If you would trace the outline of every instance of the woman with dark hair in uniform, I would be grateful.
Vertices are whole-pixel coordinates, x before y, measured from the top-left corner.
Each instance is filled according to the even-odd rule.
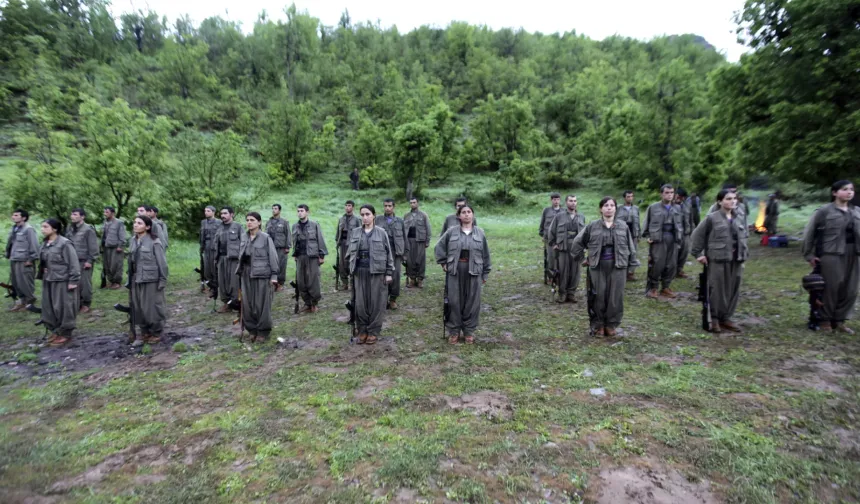
[[[159,238],[154,238],[152,234],[153,222],[148,216],[138,215],[133,222],[133,233],[128,258],[130,275],[129,284],[131,291],[131,302],[136,325],[140,326],[141,332],[136,341],[129,341],[135,345],[159,343],[167,316],[165,300],[165,291],[168,274],[168,268],[163,244]]]
[[[246,216],[246,231],[241,242],[237,273],[240,277],[242,301],[241,308],[244,328],[247,329],[254,342],[259,337],[264,340],[268,338],[272,328],[271,308],[274,290],[277,285],[280,268],[280,260],[272,238],[261,230],[262,218],[258,212],[248,212]]]
[[[80,266],[74,244],[68,239],[60,235],[61,225],[59,221],[52,218],[41,223],[41,231],[44,239],[40,252],[40,268],[37,276],[42,282],[41,319],[51,333],[47,343],[52,346],[61,346],[69,341],[76,326],[76,316],[78,312],[78,284],[81,277]]]
[[[383,228],[375,225],[375,208],[369,204],[360,206],[361,227],[354,228],[349,232],[346,262],[353,280],[354,310],[355,324],[359,335],[358,344],[374,344],[380,336],[388,298],[388,284],[393,281],[394,267],[393,253],[387,234]]]

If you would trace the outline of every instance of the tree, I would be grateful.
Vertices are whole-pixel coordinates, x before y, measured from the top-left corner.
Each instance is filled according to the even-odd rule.
[[[313,146],[313,132],[310,121],[310,113],[308,107],[303,104],[298,104],[287,98],[275,103],[267,113],[263,121],[264,126],[261,132],[261,147],[264,157],[270,168],[270,174],[279,186],[285,186],[295,180],[302,180],[308,174],[308,167],[305,163],[307,154]]]
[[[122,216],[130,201],[148,184],[164,173],[168,148],[167,140],[172,128],[171,122],[162,115],[151,120],[141,111],[131,109],[125,100],[117,99],[109,106],[103,106],[92,98],[88,98],[79,106],[80,124],[85,143],[78,156],[78,164],[89,179],[103,188],[116,207],[118,216]]]
[[[431,165],[433,157],[438,156],[439,144],[433,124],[426,120],[420,120],[407,123],[397,128],[394,134],[394,172],[397,183],[405,189],[407,199],[411,199],[413,195],[420,194],[421,185],[428,173],[428,169]]]

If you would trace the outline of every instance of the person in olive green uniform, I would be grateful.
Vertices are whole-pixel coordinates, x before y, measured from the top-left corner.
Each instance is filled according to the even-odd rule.
[[[384,207],[384,215],[376,217],[376,226],[380,227],[384,229],[389,239],[393,256],[394,266],[394,272],[393,279],[388,285],[389,299],[388,304],[388,308],[393,310],[397,309],[397,305],[396,301],[400,294],[400,277],[402,273],[402,261],[407,252],[406,233],[404,221],[395,215],[395,203],[393,199],[388,198],[383,201]]]
[[[623,193],[624,204],[617,208],[616,219],[625,222],[630,230],[634,241],[635,248],[638,249],[638,242],[641,236],[640,217],[640,211],[638,206],[634,205],[634,197],[635,195],[633,191],[628,190]],[[627,281],[636,281],[635,274],[635,269],[641,264],[636,254],[636,250],[634,250],[631,256],[628,264]]]
[[[723,185],[723,189],[725,189],[736,194],[738,203],[736,209],[737,214],[745,220],[750,214],[749,206],[742,196],[737,184],[731,183],[727,183]],[[715,203],[709,208],[708,213],[712,213],[720,210],[720,207],[719,203]]]
[[[207,206],[204,210],[205,217],[201,222],[199,237],[199,241],[200,251],[203,255],[203,260],[204,272],[203,277],[207,284],[201,287],[202,292],[208,287],[211,293],[210,297],[214,298],[217,297],[217,286],[218,282],[217,265],[217,249],[216,236],[221,224],[220,220],[215,218],[216,207],[212,206]]]
[[[28,223],[29,213],[22,209],[16,209],[12,215],[13,227],[8,239],[6,249],[6,256],[10,261],[10,282],[17,297],[15,304],[10,311],[24,311],[27,305],[35,303],[35,277],[36,273],[34,263],[39,257],[39,245],[35,230]]]
[[[133,229],[134,235],[131,241],[128,258],[130,275],[129,282],[131,293],[132,307],[136,324],[140,329],[137,340],[130,342],[136,346],[159,343],[167,316],[167,309],[165,301],[165,292],[168,276],[168,268],[164,248],[159,238],[153,238],[151,231],[155,225],[148,216],[137,216],[134,221]]]
[[[831,186],[832,202],[816,210],[804,231],[803,256],[814,268],[819,265],[825,284],[822,301],[820,329],[853,334],[854,330],[847,327],[845,323],[851,316],[857,299],[860,282],[860,267],[857,260],[860,255],[860,208],[850,204],[855,195],[855,188],[852,182],[840,179]]]
[[[540,221],[539,228],[539,235],[542,239],[544,250],[544,283],[548,284],[554,275],[553,270],[557,269],[556,262],[556,254],[553,246],[548,243],[547,237],[547,233],[553,221],[557,215],[563,213],[560,204],[561,197],[559,193],[555,192],[550,194],[550,198],[551,206],[544,208]]]
[[[314,313],[318,311],[318,303],[321,298],[320,273],[320,266],[324,263],[326,254],[328,254],[323,235],[317,222],[309,220],[309,207],[305,204],[300,204],[297,208],[298,222],[292,226],[292,241],[294,245],[293,255],[296,261],[297,273],[297,284],[300,295],[305,304],[303,311]]]
[[[403,217],[406,233],[407,244],[406,248],[408,252],[406,272],[407,279],[406,286],[412,286],[422,288],[426,270],[426,250],[429,246],[432,233],[431,225],[427,214],[419,209],[419,201],[414,196],[410,201],[410,211]]]
[[[588,224],[574,240],[571,249],[571,254],[579,261],[584,251],[588,251],[587,263],[588,267],[587,271],[589,287],[589,319],[592,333],[597,336],[614,336],[623,316],[623,299],[630,257],[635,253],[634,240],[630,229],[625,222],[616,219],[616,200],[611,197],[604,197],[599,204],[601,218]]]
[[[86,212],[82,209],[77,208],[72,210],[70,217],[71,223],[66,232],[66,236],[74,245],[80,265],[80,280],[77,291],[80,297],[80,313],[90,313],[93,293],[92,281],[93,267],[99,256],[99,248],[97,235],[94,227],[85,223]]]
[[[384,229],[375,225],[375,208],[371,205],[365,204],[360,209],[362,224],[361,228],[354,228],[350,231],[348,241],[349,245],[346,256],[349,272],[354,278],[354,314],[359,344],[374,344],[381,333],[388,294],[387,284],[392,283],[394,272],[393,250],[388,236]]]
[[[125,225],[123,221],[115,217],[116,212],[115,208],[111,206],[104,207],[104,215],[105,219],[102,231],[103,265],[106,279],[107,287],[113,290],[122,289],[124,257],[124,249],[127,244],[127,235]]]
[[[266,232],[271,238],[277,251],[279,268],[278,271],[276,291],[282,291],[286,282],[286,278],[287,260],[289,256],[289,251],[291,247],[290,237],[290,227],[289,222],[281,217],[281,211],[282,207],[279,203],[272,205],[272,216],[266,223]]]
[[[61,226],[57,219],[48,219],[42,223],[41,228],[44,240],[40,253],[40,269],[39,276],[42,281],[41,319],[51,334],[47,342],[52,346],[61,346],[69,341],[76,326],[76,318],[78,310],[78,295],[77,290],[81,276],[80,263],[73,242],[59,234]]]
[[[679,188],[676,193],[675,198],[675,205],[677,209],[681,214],[683,228],[681,240],[678,252],[676,272],[675,278],[688,278],[688,275],[683,271],[690,251],[690,237],[693,231],[692,206],[687,193],[683,188]]]
[[[572,252],[573,241],[579,233],[585,226],[585,219],[583,215],[577,212],[577,199],[575,195],[567,195],[566,200],[566,211],[555,217],[546,231],[545,238],[548,245],[553,251],[556,261],[558,280],[556,302],[561,303],[569,302],[576,303],[575,292],[578,286],[580,278],[580,262]]]
[[[478,327],[481,308],[481,292],[491,270],[491,260],[489,247],[483,230],[474,225],[473,210],[469,205],[463,205],[458,211],[459,225],[452,227],[440,238],[435,247],[435,258],[447,275],[447,287],[446,298],[448,299],[449,315],[445,325],[449,335],[449,343],[457,344],[462,330],[467,344],[474,344],[474,333]]]
[[[237,273],[241,278],[243,323],[254,342],[258,337],[264,340],[268,338],[272,328],[271,308],[274,289],[279,283],[280,258],[274,242],[270,235],[261,231],[262,218],[258,212],[249,212],[246,216],[247,231],[242,240],[239,265]]]
[[[674,277],[677,264],[677,256],[683,230],[682,214],[673,206],[674,196],[674,187],[667,184],[661,187],[661,201],[650,205],[647,210],[642,235],[649,242],[649,265],[647,285],[647,297],[654,298],[661,296],[672,298],[678,296],[669,288]],[[658,294],[657,289],[662,285],[662,289]]]
[[[339,256],[339,261],[337,265],[337,270],[343,290],[349,290],[349,269],[346,255],[349,244],[349,233],[354,229],[361,227],[361,222],[359,218],[354,215],[354,202],[351,200],[347,200],[344,209],[345,213],[339,220],[337,225],[335,241]]]
[[[468,204],[467,199],[463,197],[458,197],[455,202],[455,213],[447,216],[443,224],[442,229],[440,236],[444,235],[447,230],[452,227],[456,227],[460,225],[460,222],[458,218],[458,212],[460,208]],[[476,218],[473,222],[473,226],[477,226],[477,221]]]
[[[168,240],[168,229],[166,223],[158,218],[159,209],[154,206],[146,206],[146,214],[152,221],[154,226],[158,226],[158,232],[157,234],[163,245],[165,250],[169,247]]]
[[[779,193],[775,193],[769,195],[766,205],[765,212],[765,219],[763,225],[766,229],[768,235],[774,235],[778,233],[779,201]]]
[[[239,305],[238,298],[239,278],[235,273],[239,263],[242,236],[244,232],[242,226],[233,220],[235,213],[232,207],[223,207],[220,214],[222,224],[216,235],[216,253],[218,273],[218,289],[220,298],[223,304],[218,308],[217,313],[228,313],[231,308],[238,309]]]
[[[708,266],[709,306],[712,320],[710,332],[721,333],[723,329],[733,332],[743,332],[731,319],[738,303],[744,263],[749,258],[748,241],[748,231],[745,218],[737,212],[737,194],[724,188],[718,193],[717,201],[720,206],[720,211],[709,213],[696,228],[692,236],[691,254],[701,263]]]

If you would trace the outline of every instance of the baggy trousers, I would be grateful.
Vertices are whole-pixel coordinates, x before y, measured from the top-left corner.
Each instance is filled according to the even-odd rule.
[[[306,306],[315,306],[321,298],[320,275],[320,267],[318,257],[310,257],[306,255],[296,256],[297,278],[297,284],[300,295]]]
[[[349,285],[349,263],[346,257],[348,250],[349,242],[345,240],[338,244],[339,250],[339,254],[338,273],[340,277],[341,285],[345,286]]]
[[[204,251],[204,280],[208,281],[210,287],[215,287],[218,283],[218,269],[215,257],[215,251]]]
[[[80,261],[80,266],[81,278],[79,282],[77,290],[78,290],[80,298],[80,306],[90,306],[92,301],[93,291],[92,281],[93,273],[93,268],[85,269],[84,265],[86,261]]]
[[[668,289],[676,273],[678,249],[676,243],[673,239],[667,241],[664,236],[662,241],[650,244],[649,251],[649,265],[647,287],[649,289],[656,289],[662,284],[662,289]]]
[[[238,299],[239,278],[236,273],[240,259],[232,259],[225,257],[220,257],[218,265],[218,288],[221,301],[225,303]]]
[[[690,253],[691,239],[691,235],[685,235],[682,239],[679,249],[677,253],[677,259],[676,274],[682,271],[686,264],[687,258]]]
[[[615,260],[601,260],[596,268],[589,268],[588,273],[590,277],[594,298],[593,305],[594,317],[591,322],[593,328],[598,329],[602,327],[615,328],[619,326],[623,316],[623,300],[626,283],[626,270],[622,268],[615,268]]]
[[[44,281],[42,286],[41,317],[47,329],[53,333],[66,337],[71,336],[72,332],[76,327],[76,318],[78,311],[78,291],[68,289],[69,281],[55,282]]]
[[[11,261],[10,282],[14,288],[19,300],[25,305],[34,303],[36,299],[35,296],[35,265],[26,266],[24,261]]]
[[[465,336],[472,335],[478,327],[481,304],[482,277],[469,274],[469,262],[455,262],[456,275],[449,276],[448,281],[449,317],[445,327],[450,334],[461,330]]]
[[[392,277],[392,282],[388,284],[388,295],[391,300],[396,300],[400,296],[401,286],[402,264],[402,256],[394,256],[393,260],[394,264],[394,273]]]
[[[167,316],[167,311],[165,301],[164,290],[158,291],[158,282],[136,283],[132,282],[132,292],[135,315],[135,322],[139,327],[143,334],[150,334],[154,336],[161,336]]]
[[[369,268],[358,267],[355,271],[355,306],[356,326],[359,334],[366,334],[380,337],[385,313],[388,293],[384,274],[370,274]]]
[[[857,255],[847,253],[843,256],[826,254],[821,256],[821,273],[825,281],[825,289],[823,295],[822,319],[836,323],[841,323],[850,318],[858,295],[858,285],[860,285],[860,269],[858,263]]]
[[[242,315],[245,327],[252,336],[268,337],[272,327],[271,307],[273,298],[273,291],[274,287],[269,277],[261,278],[251,278],[249,272],[245,271],[241,278],[242,296]]]
[[[409,252],[407,262],[407,269],[406,276],[420,281],[425,278],[426,270],[426,243],[417,241],[413,238],[409,238]]]
[[[708,261],[708,280],[711,318],[715,321],[722,322],[730,320],[734,314],[738,303],[744,263],[736,261]]]
[[[573,299],[580,280],[580,262],[576,260],[568,251],[556,251],[556,256],[558,272],[558,281],[557,292],[559,301],[563,302],[567,299]]]
[[[109,285],[114,284],[122,285],[124,258],[124,253],[116,250],[115,246],[113,248],[105,248],[103,259],[103,268],[105,268],[105,273],[106,281]]]
[[[277,281],[279,285],[286,285],[286,274],[288,258],[287,254],[284,248],[277,248],[276,250],[278,261],[278,270]]]

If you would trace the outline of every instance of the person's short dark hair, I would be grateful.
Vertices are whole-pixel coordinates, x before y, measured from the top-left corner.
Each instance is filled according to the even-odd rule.
[[[80,208],[73,208],[70,213],[77,213],[80,215],[85,217],[86,216],[86,212],[84,209]]]
[[[277,207],[280,212],[282,209],[282,205],[278,203],[276,203],[272,205],[273,209],[275,207]]]
[[[216,207],[211,205],[209,205],[204,208],[206,209],[210,209],[214,212],[213,213],[217,211]]]
[[[302,203],[302,204],[297,205],[297,209],[303,209],[308,212],[309,212],[309,208],[307,204]]]
[[[116,213],[116,211],[115,207],[111,206],[106,206],[102,209],[105,210],[107,210],[113,213]]]
[[[625,197],[630,194],[634,194],[634,191],[630,190],[625,190],[622,195],[623,198],[627,198]]]
[[[660,188],[661,195],[666,189],[672,189],[674,192],[674,186],[670,184],[663,184]]]
[[[347,200],[345,203],[345,205],[350,205],[355,206],[355,204],[353,200]]]
[[[28,211],[19,208],[14,210],[12,214],[17,213],[26,221],[28,221],[30,216]]]
[[[716,199],[717,202],[720,202],[729,194],[738,192],[734,189],[729,188],[725,188],[720,190],[717,194]]]
[[[60,233],[62,229],[62,225],[59,220],[58,220],[54,218],[50,218],[43,221],[43,222],[47,224],[52,228],[58,233]]]
[[[614,202],[617,208],[617,202],[614,197],[610,196],[605,196],[600,200],[599,204],[598,209],[602,209],[602,208],[608,201],[612,201]]]
[[[262,218],[260,214],[257,212],[249,212],[246,214],[246,218],[248,217],[252,217],[259,222],[262,222]]]
[[[150,228],[150,229],[146,232],[151,233],[152,228],[153,224],[152,219],[145,215],[139,215],[135,217],[135,219],[139,219],[143,221],[145,225],[146,226]]]
[[[565,198],[565,201],[568,201],[566,200],[572,198],[576,199],[577,198],[575,194],[571,193],[569,194],[567,194]]]
[[[560,193],[556,192],[554,192],[550,194],[550,198],[552,199],[559,198],[560,200],[561,196]]]
[[[456,208],[457,204],[457,203],[461,203],[468,204],[468,202],[467,198],[460,196],[462,197],[459,197],[455,200],[454,205]]]
[[[146,209],[149,211],[151,211],[157,215],[159,213],[159,209],[155,206],[150,206]]]
[[[359,208],[359,213],[360,213],[362,209],[368,209],[371,213],[371,214],[375,216],[376,212],[374,206],[370,204],[364,204]]]
[[[855,185],[849,180],[838,180],[831,185],[831,201],[835,201],[835,197],[832,193],[836,192],[849,185]]]
[[[736,190],[738,189],[738,185],[735,183],[731,182],[728,182],[724,183],[722,188],[725,189],[732,189]]]
[[[419,202],[419,199],[417,197],[413,196],[414,197],[411,197],[409,201],[410,201],[410,204],[412,201]]]
[[[687,197],[688,195],[687,191],[683,188],[678,188],[676,192],[676,194],[682,197]]]
[[[458,209],[456,214],[459,218],[460,213],[465,209],[467,208],[471,210],[473,213],[474,215],[474,211],[471,206],[467,203]]]
[[[390,203],[394,206],[396,206],[396,204],[393,198],[385,198],[383,201],[383,203]]]
[[[234,215],[235,213],[234,209],[230,206],[224,206],[223,208],[222,206],[222,211],[225,210],[227,210],[229,214]]]
[[[146,211],[148,212],[152,210],[152,207],[149,205],[139,205],[138,208],[142,208]]]

